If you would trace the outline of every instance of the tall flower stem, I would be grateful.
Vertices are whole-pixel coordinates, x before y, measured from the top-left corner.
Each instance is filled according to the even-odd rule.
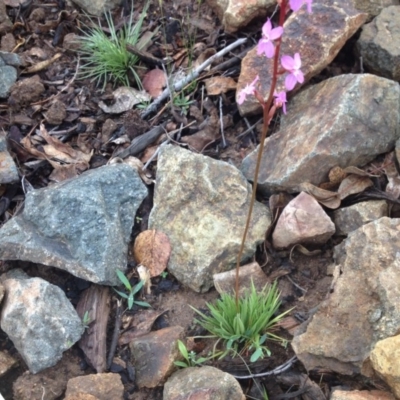
[[[250,223],[255,201],[258,182],[258,178],[264,147],[264,143],[267,136],[269,124],[271,118],[269,112],[271,108],[278,77],[278,66],[281,42],[282,38],[280,37],[276,42],[275,52],[273,60],[273,71],[269,95],[266,101],[262,100],[260,103],[263,109],[263,127],[261,135],[253,181],[252,190],[252,194],[247,216],[244,232],[243,234],[239,252],[237,257],[235,285],[235,296],[237,312],[239,312],[239,274],[240,264],[244,250],[245,242],[249,229]],[[287,0],[282,0],[280,5],[279,26],[283,26],[285,19]]]

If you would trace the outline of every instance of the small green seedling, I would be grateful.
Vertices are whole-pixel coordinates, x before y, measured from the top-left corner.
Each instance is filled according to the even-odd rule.
[[[118,290],[114,289],[121,297],[127,299],[128,309],[131,310],[134,304],[143,307],[151,307],[151,305],[146,302],[142,301],[137,301],[134,297],[140,290],[144,286],[144,281],[142,280],[132,287],[128,279],[122,271],[118,270],[116,272],[119,279],[126,289],[127,293],[122,292]]]
[[[164,271],[160,273],[160,277],[163,279],[164,279],[168,276],[168,272],[166,271]]]
[[[82,319],[82,324],[85,330],[89,328],[89,326],[92,321],[90,319],[89,311],[85,311],[84,315]]]
[[[210,360],[216,357],[220,356],[221,353],[217,353],[212,355],[211,356],[206,358],[204,357],[198,357],[197,359],[197,354],[193,351],[188,351],[188,350],[184,343],[180,340],[178,340],[178,348],[185,361],[175,361],[174,364],[175,365],[179,367],[185,368],[190,367],[200,366],[205,362]]]

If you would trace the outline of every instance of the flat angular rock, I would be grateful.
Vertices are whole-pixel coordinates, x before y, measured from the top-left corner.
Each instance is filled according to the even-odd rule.
[[[59,183],[49,187],[28,192],[26,198],[23,212],[6,223],[0,230],[0,259],[9,260],[24,260],[60,268],[80,278],[100,284],[113,285],[118,283],[116,269],[126,270],[128,246],[132,227],[137,209],[147,194],[147,190],[137,172],[126,164],[115,164],[88,171],[76,178]]]
[[[336,56],[347,41],[363,24],[367,18],[367,14],[356,10],[349,0],[326,0],[312,3],[312,11],[310,15],[305,6],[290,15],[284,25],[284,33],[282,37],[281,55],[287,54],[292,56],[296,52],[300,53],[302,62],[301,68],[305,77],[305,83],[314,76],[320,73]],[[270,91],[273,67],[273,59],[267,59],[264,55],[258,56],[256,47],[249,51],[242,61],[240,74],[236,93],[237,99],[240,92],[245,86],[253,81],[258,74],[260,79],[258,89],[263,97],[267,98]],[[238,105],[240,113],[244,116],[261,112],[261,107],[254,96],[247,96],[246,100],[242,105]],[[284,82],[286,74],[278,76],[277,92],[284,90]],[[322,114],[314,111],[314,116],[322,117]]]
[[[19,176],[18,171],[14,162],[14,161],[8,151],[6,142],[6,138],[4,133],[0,133],[0,184],[4,184],[16,182],[19,180]]]
[[[200,367],[202,368],[191,367],[180,370],[174,373],[164,386],[163,400],[189,400],[193,399],[212,400],[245,400],[245,397],[238,381],[231,375],[213,367],[207,366]]]
[[[349,234],[348,238],[334,249],[335,263],[341,266],[342,273],[339,277],[329,298],[322,302],[314,316],[299,328],[292,342],[292,346],[297,356],[308,371],[317,367],[326,368],[342,374],[353,374],[360,373],[365,365],[371,351],[377,342],[394,335],[400,330],[400,276],[398,272],[400,268],[400,219],[383,218],[365,225]]]
[[[276,0],[248,0],[244,2],[240,0],[207,0],[208,5],[211,7],[221,21],[226,32],[233,33],[250,23],[253,19],[266,16],[267,12],[276,5]]]
[[[183,339],[184,335],[184,329],[179,326],[174,326],[155,331],[143,336],[136,338],[130,342],[130,347],[133,358],[133,362],[136,370],[136,383],[139,388],[147,387],[152,388],[163,384],[166,380],[176,368],[173,362],[178,359],[180,354],[177,343],[178,339]]]
[[[394,5],[384,9],[372,22],[363,26],[361,34],[356,44],[356,47],[363,60],[364,65],[369,71],[381,76],[400,82],[400,49],[398,43],[400,43],[400,5]]]
[[[378,374],[389,386],[398,399],[400,396],[400,335],[395,336],[384,339],[376,343],[375,346],[371,352],[370,357],[371,362],[374,369]]]
[[[331,220],[316,200],[311,196],[306,193],[302,192],[288,203],[282,212],[278,220],[272,236],[274,248],[287,248],[296,244],[309,244],[313,245],[326,243],[335,232],[335,226]]]
[[[329,400],[395,400],[395,397],[390,393],[378,390],[373,390],[369,391],[365,390],[360,391],[356,390],[354,391],[334,390]]]
[[[58,287],[47,282],[40,278],[30,278],[20,270],[14,270],[2,277],[6,293],[6,298],[2,307],[0,324],[1,328],[9,337],[32,373],[36,373],[57,363],[62,358],[62,353],[70,348],[81,336],[84,330],[81,320],[63,291]]]
[[[198,292],[205,292],[213,286],[213,274],[231,269],[235,266],[247,215],[251,194],[251,187],[240,172],[232,165],[173,146],[164,146],[159,156],[153,207],[149,219],[149,229],[160,230],[169,237],[172,249],[168,269],[180,282]],[[270,213],[266,206],[256,202],[244,251],[243,262],[249,259],[255,252],[256,246],[264,241],[264,235],[270,224]]]
[[[388,215],[388,203],[384,200],[376,200],[374,201],[370,201],[360,202],[353,205],[335,210],[333,216],[337,235],[347,235],[351,232],[368,223]]]
[[[93,396],[99,400],[123,400],[124,387],[119,374],[111,373],[101,373],[97,374],[87,375],[73,378],[68,381],[67,388],[65,395],[67,398],[74,395],[83,394],[88,394]]]
[[[288,114],[281,119],[281,130],[267,139],[261,163],[258,188],[266,194],[280,191],[297,192],[301,191],[301,184],[307,181],[317,186],[323,182],[328,181],[328,173],[333,167],[362,166],[371,161],[378,155],[392,150],[400,134],[400,116],[400,87],[396,82],[368,74],[346,74],[329,79],[298,94],[291,102]],[[253,180],[258,148],[243,160],[242,170],[247,179]]]

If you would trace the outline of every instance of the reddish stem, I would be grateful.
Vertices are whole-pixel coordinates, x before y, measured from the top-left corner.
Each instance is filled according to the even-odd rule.
[[[269,95],[267,101],[260,103],[263,109],[263,125],[257,157],[252,190],[252,194],[249,208],[244,232],[242,238],[240,249],[238,254],[236,266],[235,291],[235,296],[237,312],[239,312],[239,274],[240,262],[243,254],[245,242],[248,233],[252,213],[254,206],[258,182],[258,178],[264,146],[264,144],[268,131],[269,122],[272,116],[268,115],[272,105],[274,91],[276,87],[278,76],[278,65],[282,36],[276,42],[275,52],[273,62],[273,71]],[[283,26],[286,12],[287,0],[282,0],[280,5],[279,26]]]

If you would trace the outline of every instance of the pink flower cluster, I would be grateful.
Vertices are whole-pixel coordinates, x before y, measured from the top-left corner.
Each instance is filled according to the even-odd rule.
[[[281,38],[284,31],[283,27],[280,26],[273,28],[271,20],[269,18],[262,28],[262,36],[257,45],[257,55],[264,55],[268,58],[273,58],[275,55],[275,49],[274,41]],[[300,68],[301,68],[301,58],[299,53],[295,53],[293,57],[284,54],[281,58],[281,65],[287,73],[285,80],[285,87],[287,91],[293,90],[297,83],[303,84],[304,80],[304,75]],[[248,95],[254,95],[256,91],[256,84],[259,80],[259,76],[257,75],[253,82],[245,86],[245,88],[240,92],[237,100],[240,105],[245,101]],[[311,12],[312,0],[289,0],[289,6],[292,11],[296,11],[300,9],[303,4],[307,4],[307,9],[310,14]],[[283,91],[278,93],[274,93],[275,100],[274,101],[276,107],[282,107],[284,113],[286,114],[286,92]]]

